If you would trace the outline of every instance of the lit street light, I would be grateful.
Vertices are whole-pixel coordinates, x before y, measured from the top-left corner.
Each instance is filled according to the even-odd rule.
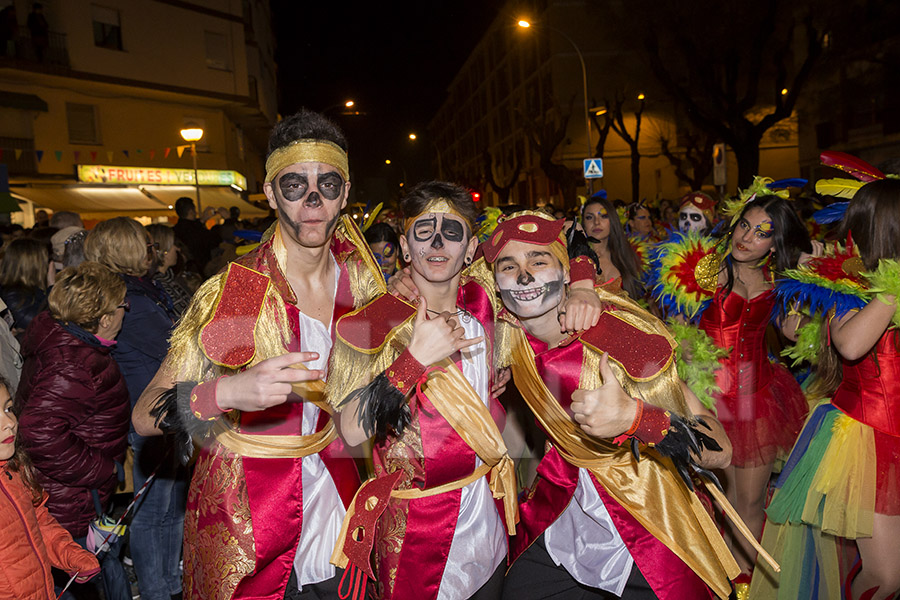
[[[409,135],[409,139],[411,140],[415,140],[417,139],[417,135],[414,133],[410,133]]]
[[[198,215],[202,213],[200,194],[200,185],[198,176],[196,142],[200,140],[204,133],[203,129],[193,123],[189,123],[186,128],[180,130],[180,135],[185,141],[190,143],[193,165],[194,176],[196,192],[196,210]]]
[[[586,143],[587,153],[586,158],[591,158],[593,154],[592,149],[590,120],[588,98],[588,90],[585,61],[582,53],[579,48],[575,43],[566,33],[559,29],[548,25],[542,24],[540,26],[550,31],[556,32],[569,42],[575,51],[580,63],[582,73],[583,87],[584,114],[586,131]],[[532,23],[524,19],[520,19],[517,24],[521,28],[526,29],[530,28]],[[592,191],[592,182],[588,179],[586,184],[589,196]]]

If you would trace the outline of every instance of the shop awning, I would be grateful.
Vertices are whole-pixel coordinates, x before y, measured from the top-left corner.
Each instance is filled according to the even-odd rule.
[[[42,112],[48,112],[48,106],[46,102],[39,97],[33,94],[26,94],[4,91],[0,91],[0,106],[10,108],[24,110],[30,110]]]
[[[196,192],[194,186],[96,186],[75,184],[71,185],[36,185],[21,187],[13,186],[12,191],[15,195],[33,202],[36,206],[58,211],[64,210],[77,212],[85,219],[106,219],[118,216],[147,217],[174,216],[174,211],[171,207],[180,196],[195,198]],[[269,213],[245,201],[232,188],[225,186],[203,186],[201,190],[201,206],[229,207],[236,206],[240,208],[242,218],[264,217]]]

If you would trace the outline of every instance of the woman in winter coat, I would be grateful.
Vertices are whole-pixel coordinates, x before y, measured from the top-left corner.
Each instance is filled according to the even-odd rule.
[[[70,535],[49,513],[46,506],[47,495],[34,480],[33,468],[21,447],[16,444],[17,421],[8,390],[8,383],[0,377],[0,600],[14,600],[25,598],[52,600],[56,598],[51,571],[51,566],[76,575],[79,582],[87,581],[101,570],[95,556],[75,543]]]
[[[130,416],[127,388],[117,365],[110,355],[126,311],[124,282],[98,263],[86,262],[78,267],[63,269],[48,298],[50,310],[36,315],[21,344],[24,364],[15,401],[20,413],[21,440],[35,467],[37,481],[50,496],[47,507],[51,515],[83,546],[91,522],[97,516],[93,491],[98,495],[102,509],[107,506],[116,486],[126,450]],[[121,565],[110,552],[102,565],[108,600],[132,596]]]

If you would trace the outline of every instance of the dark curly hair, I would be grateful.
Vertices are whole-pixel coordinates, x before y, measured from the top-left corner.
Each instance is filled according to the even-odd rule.
[[[471,223],[475,223],[478,216],[479,210],[474,201],[470,192],[461,186],[451,183],[438,181],[416,183],[400,201],[400,209],[406,219],[420,214],[431,201],[440,198],[444,198]],[[467,233],[471,236],[474,232],[470,231]]]
[[[267,156],[276,150],[300,139],[309,139],[326,140],[334,143],[347,152],[348,148],[347,140],[340,128],[333,122],[321,114],[302,107],[298,112],[277,123],[270,133],[268,145]]]

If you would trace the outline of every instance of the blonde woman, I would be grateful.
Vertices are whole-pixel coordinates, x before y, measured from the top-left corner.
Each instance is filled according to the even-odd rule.
[[[125,379],[133,406],[158,369],[168,350],[168,339],[177,316],[170,297],[158,282],[153,281],[151,270],[157,259],[157,246],[143,226],[131,218],[119,217],[99,223],[86,238],[84,249],[86,258],[106,265],[120,276],[127,288],[126,299],[130,306],[113,354]],[[182,589],[179,567],[188,476],[168,448],[170,441],[167,437],[146,438],[131,432],[129,439],[134,451],[134,487],[138,490],[156,469],[156,478],[136,506],[131,528],[130,547],[141,595],[144,600],[168,599]]]

